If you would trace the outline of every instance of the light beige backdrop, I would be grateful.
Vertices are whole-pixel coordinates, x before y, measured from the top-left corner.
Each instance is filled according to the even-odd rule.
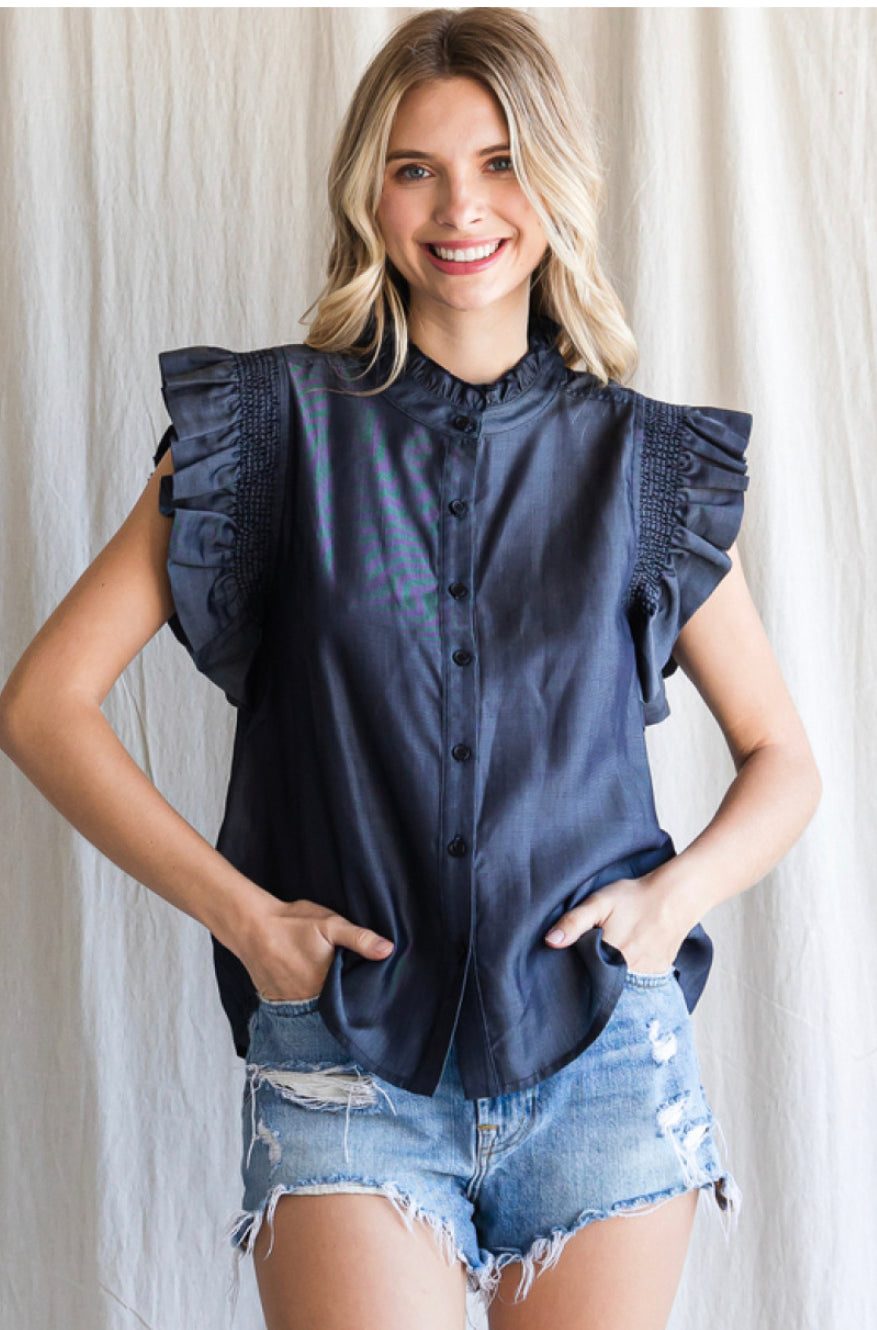
[[[750,490],[739,544],[753,592],[818,756],[826,791],[816,819],[784,862],[755,887],[705,917],[717,948],[713,973],[694,1016],[705,1082],[745,1203],[732,1245],[701,1209],[672,1322],[672,1330],[839,1330],[877,1324],[875,1166],[875,703],[875,343],[877,17],[868,9],[553,9],[533,11],[600,114],[610,191],[605,249],[642,352],[634,387],[669,401],[751,410]],[[0,17],[0,489],[2,677],[72,582],[119,525],[148,479],[153,449],[167,422],[159,388],[158,351],[195,343],[245,350],[304,338],[300,316],[320,288],[327,247],[325,176],[331,139],[359,75],[405,8],[6,10]],[[232,1260],[220,1232],[239,1204],[239,1106],[244,1078],[215,989],[207,931],[119,872],[71,829],[6,758],[0,758],[2,1097],[1,1330],[224,1330]],[[113,689],[105,709],[131,752],[172,803],[209,838],[219,830],[234,714],[164,628]],[[681,672],[668,684],[673,717],[649,733],[661,818],[681,850],[712,815],[733,772],[719,730]],[[252,1266],[245,1265],[235,1330],[261,1327]]]

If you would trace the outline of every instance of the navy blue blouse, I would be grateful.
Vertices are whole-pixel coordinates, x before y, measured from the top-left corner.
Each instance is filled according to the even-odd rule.
[[[172,448],[175,474],[161,478],[159,506],[173,521],[167,565],[174,599],[171,630],[238,710],[227,802],[216,848],[243,873],[282,900],[309,898],[393,940],[396,949],[379,961],[338,946],[317,1004],[327,1028],[363,1067],[414,1093],[434,1094],[454,1032],[467,1097],[493,1096],[533,1085],[575,1059],[604,1029],[624,984],[625,958],[594,928],[560,951],[542,940],[554,921],[604,883],[649,872],[677,852],[657,821],[643,727],[668,715],[664,684],[678,631],[726,574],[743,511],[750,415],[728,409],[670,404],[566,366],[555,344],[559,325],[544,317],[530,321],[528,353],[493,383],[477,386],[455,377],[412,344],[402,378],[370,399],[348,395],[385,379],[391,349],[357,382],[365,362],[296,344],[242,352],[198,345],[160,353],[162,391],[171,421],[153,458]],[[241,961],[213,937],[217,982],[238,1055],[246,1057],[249,1019],[259,998]],[[703,991],[713,946],[699,922],[681,945],[674,967],[690,1011]]]

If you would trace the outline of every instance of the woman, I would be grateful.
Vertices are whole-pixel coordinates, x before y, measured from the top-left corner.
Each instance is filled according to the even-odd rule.
[[[761,878],[795,842],[817,806],[821,785],[809,745],[750,598],[734,544],[742,517],[750,415],[656,401],[622,386],[637,357],[621,306],[597,261],[597,217],[604,193],[584,119],[534,22],[514,9],[424,10],[398,27],[360,80],[329,173],[335,231],[328,282],[306,343],[242,353],[192,346],[159,357],[170,424],[155,455],[156,468],[132,513],[31,643],[0,696],[2,746],[72,823],[119,866],[211,930],[219,989],[238,1053],[245,1058],[243,1208],[228,1228],[237,1253],[252,1250],[268,1329],[462,1325],[467,1287],[484,1293],[493,1330],[663,1328],[675,1295],[700,1194],[732,1221],[741,1196],[719,1153],[716,1123],[701,1085],[690,1014],[705,984],[713,951],[700,916]],[[165,621],[238,710],[227,808],[216,850],[171,809],[119,743],[99,709],[114,681]],[[655,819],[643,729],[669,714],[663,680],[680,664],[720,724],[738,772],[713,820],[681,854]]]

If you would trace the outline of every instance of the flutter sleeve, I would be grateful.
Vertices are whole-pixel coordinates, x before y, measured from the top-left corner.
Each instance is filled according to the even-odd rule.
[[[196,667],[221,688],[234,706],[251,706],[249,676],[262,636],[265,608],[276,556],[282,512],[284,465],[280,360],[275,350],[236,353],[221,348],[196,346],[159,353],[162,393],[171,421],[152,459],[156,465],[170,447],[175,470],[160,479],[159,510],[172,520],[167,565],[174,605],[169,627],[191,655]]]
[[[645,398],[634,475],[634,504],[637,528],[636,560],[628,597],[627,612],[634,640],[646,724],[658,723],[670,714],[663,681],[678,668],[671,652],[680,630],[732,567],[728,551],[740,529],[748,478],[745,455],[753,420],[751,414],[722,408],[682,406]]]

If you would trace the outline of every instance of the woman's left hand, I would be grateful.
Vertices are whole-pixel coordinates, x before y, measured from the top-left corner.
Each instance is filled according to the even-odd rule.
[[[672,966],[684,939],[696,921],[690,919],[683,913],[679,896],[660,884],[660,880],[645,875],[635,879],[618,879],[592,892],[583,902],[560,917],[546,936],[546,942],[555,947],[568,946],[591,927],[603,927],[603,940],[621,952],[629,968],[641,973],[661,973]],[[563,940],[552,941],[552,933],[559,928],[564,932]]]

